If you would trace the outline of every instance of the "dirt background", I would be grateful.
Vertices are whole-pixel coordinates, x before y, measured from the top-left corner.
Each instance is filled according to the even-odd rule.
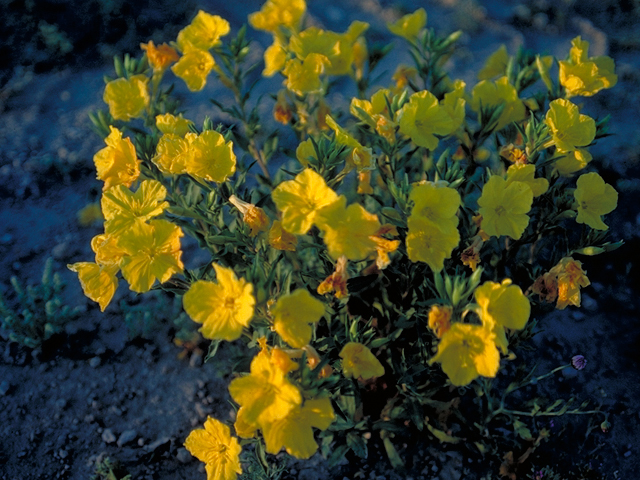
[[[136,297],[122,287],[105,314],[83,296],[75,275],[65,269],[67,263],[91,260],[90,239],[101,231],[99,226],[79,227],[76,212],[99,197],[101,185],[95,178],[92,156],[103,144],[89,128],[88,112],[104,107],[102,101],[103,75],[113,72],[108,56],[120,51],[138,55],[137,44],[150,38],[158,42],[171,40],[199,8],[225,17],[236,30],[260,5],[260,1],[226,2],[141,2],[134,5],[118,0],[86,2],[1,0],[0,18],[5,19],[0,46],[0,286],[10,299],[9,277],[15,275],[25,284],[39,282],[46,257],[53,257],[56,270],[67,283],[64,302],[81,310],[77,319],[35,351],[0,336],[0,480],[89,479],[97,461],[106,456],[118,459],[135,480],[205,479],[204,467],[181,446],[192,427],[200,426],[209,413],[225,421],[234,412],[227,393],[229,361],[238,353],[235,346],[223,346],[215,360],[204,364],[199,353],[178,359],[181,349],[173,344],[179,308],[157,296]],[[584,100],[584,111],[595,118],[611,114],[611,136],[591,150],[607,181],[620,192],[619,207],[609,218],[613,240],[624,238],[628,244],[606,257],[584,260],[593,285],[585,290],[582,307],[544,317],[545,331],[536,337],[541,373],[566,362],[573,354],[584,354],[590,362],[582,372],[567,371],[550,382],[550,390],[587,400],[609,413],[610,431],[593,430],[586,438],[587,421],[549,423],[552,438],[540,448],[538,466],[563,464],[565,469],[588,471],[583,478],[634,479],[640,469],[639,357],[640,329],[638,314],[640,216],[638,212],[640,141],[640,1],[509,1],[439,0],[430,1],[334,0],[308,3],[311,22],[341,32],[355,18],[371,23],[368,40],[387,41],[386,22],[422,5],[428,10],[428,24],[444,34],[461,28],[466,32],[450,65],[454,75],[473,85],[475,73],[487,57],[504,42],[511,54],[520,46],[564,58],[576,34],[591,42],[590,55],[608,54],[615,59],[619,82],[615,88]],[[393,472],[373,444],[368,462],[346,458],[339,467],[329,468],[318,455],[308,462],[291,464],[283,479],[476,479],[491,472],[489,478],[499,478],[497,470],[468,455],[465,450],[441,446],[426,437],[399,448],[408,465],[408,472]],[[189,116],[200,123],[206,114],[218,119],[207,98],[224,98],[225,93],[212,79],[201,94],[187,96],[182,83],[176,82]],[[188,267],[203,263],[194,245],[186,241],[184,257]],[[399,56],[395,55],[379,68],[386,86]],[[250,30],[257,42],[254,54],[259,59],[269,37]],[[352,93],[346,86],[331,95],[333,105]],[[263,82],[262,92],[272,92],[280,86],[278,79]],[[129,312],[150,310],[147,320]],[[522,471],[517,478],[532,478]],[[265,102],[265,116],[272,106]]]

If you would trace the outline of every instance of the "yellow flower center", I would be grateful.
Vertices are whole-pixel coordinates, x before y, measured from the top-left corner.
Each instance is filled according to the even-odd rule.
[[[502,206],[499,206],[495,208],[495,211],[496,215],[501,216],[505,214],[506,213],[506,209]]]

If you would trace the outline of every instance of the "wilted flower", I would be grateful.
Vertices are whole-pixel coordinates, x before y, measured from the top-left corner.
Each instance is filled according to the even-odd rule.
[[[451,328],[451,323],[452,307],[445,305],[433,305],[430,309],[428,315],[428,323],[429,327],[439,339]]]
[[[573,368],[577,370],[581,370],[585,368],[587,362],[586,358],[582,355],[576,355],[571,358],[571,364]]]
[[[253,204],[243,201],[234,195],[230,195],[229,200],[243,215],[243,222],[250,227],[250,236],[255,236],[260,232],[269,230],[270,220],[262,208],[257,207]]]
[[[179,56],[176,50],[165,43],[155,46],[153,41],[150,41],[146,44],[140,44],[141,49],[145,51],[146,53],[149,64],[156,71],[163,71],[171,65],[179,60]]]
[[[283,229],[280,221],[274,221],[268,235],[269,245],[278,250],[292,251],[296,251],[297,240],[296,236]]]
[[[343,298],[348,296],[347,281],[349,277],[347,266],[348,261],[347,257],[343,255],[337,260],[335,270],[331,275],[321,282],[317,289],[317,292],[322,295],[329,293],[335,292],[335,298]]]

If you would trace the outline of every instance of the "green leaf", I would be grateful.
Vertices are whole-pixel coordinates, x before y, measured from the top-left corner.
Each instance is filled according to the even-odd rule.
[[[428,429],[440,442],[457,444],[461,440],[460,438],[451,436],[427,423],[426,425]]]
[[[347,444],[356,455],[361,458],[366,459],[368,454],[367,444],[365,440],[359,433],[355,432],[349,432],[346,437]]]

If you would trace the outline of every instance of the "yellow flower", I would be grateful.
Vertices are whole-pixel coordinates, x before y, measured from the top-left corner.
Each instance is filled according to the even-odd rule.
[[[507,77],[503,76],[494,82],[488,80],[484,80],[480,82],[473,88],[472,92],[471,109],[479,114],[481,108],[496,107],[504,103],[505,106],[498,120],[495,130],[500,130],[512,122],[518,122],[525,119],[526,111],[524,104],[520,98],[514,86],[510,84]]]
[[[416,145],[433,150],[437,147],[439,139],[434,135],[446,136],[451,134],[461,125],[450,115],[450,110],[439,104],[437,98],[431,93],[426,90],[412,94],[409,100],[398,113],[399,130],[403,134],[409,136]]]
[[[337,142],[352,149],[347,158],[347,162],[354,165],[359,172],[373,168],[373,160],[371,148],[362,146],[359,142],[335,121],[328,113],[325,117],[326,124],[335,131],[335,137]]]
[[[452,307],[445,305],[433,305],[430,309],[428,315],[428,326],[433,331],[437,338],[441,338],[443,334],[447,332],[451,327],[451,323]]]
[[[176,50],[165,43],[162,44],[156,47],[153,41],[150,41],[146,44],[140,44],[141,49],[145,51],[146,53],[149,64],[156,71],[164,71],[171,64],[179,60],[179,56]]]
[[[506,355],[508,344],[504,328],[523,330],[529,318],[531,309],[529,300],[523,293],[519,286],[511,284],[511,279],[504,279],[501,284],[489,281],[478,287],[474,292],[474,296],[481,310],[479,314],[484,326],[494,332],[496,344]]]
[[[509,167],[507,171],[506,185],[507,187],[512,183],[516,181],[522,182],[528,185],[531,189],[534,198],[540,196],[548,190],[549,184],[548,180],[544,178],[534,178],[535,172],[535,165],[531,164],[514,164]]]
[[[67,268],[72,271],[78,273],[78,277],[85,295],[92,300],[98,303],[101,311],[104,311],[113,297],[118,285],[118,281],[115,275],[118,270],[118,266],[102,266],[95,263],[87,262],[81,262],[73,264],[67,265]]]
[[[409,259],[413,262],[421,261],[427,263],[434,272],[440,272],[444,267],[444,260],[450,258],[453,249],[457,247],[460,240],[460,236],[456,226],[450,223],[446,223],[439,225],[424,218],[418,217],[410,217],[408,220],[408,232],[406,240],[407,251]]]
[[[124,278],[129,282],[131,290],[141,293],[150,290],[157,278],[163,284],[175,273],[183,272],[183,264],[181,260],[180,239],[184,234],[179,227],[165,220],[153,220],[148,224],[138,223],[118,237],[118,245],[127,255],[123,257],[120,267]]]
[[[103,188],[105,190],[116,185],[124,185],[128,187],[137,179],[140,174],[140,170],[139,165],[141,161],[137,159],[135,148],[132,143],[128,138],[122,138],[122,133],[114,127],[110,126],[110,135],[104,140],[107,146],[96,153],[93,158],[97,172],[97,178],[105,182]]]
[[[265,68],[261,74],[266,77],[271,77],[284,68],[287,57],[287,51],[281,43],[278,37],[274,37],[274,43],[265,50],[264,56]]]
[[[187,119],[183,118],[181,114],[177,117],[169,113],[167,113],[156,116],[156,127],[164,134],[173,134],[183,138],[190,130],[189,126],[194,124],[193,122]]]
[[[312,331],[310,324],[317,323],[324,314],[325,310],[324,304],[315,298],[305,289],[297,289],[292,293],[281,297],[271,311],[274,318],[273,322],[275,331],[279,334],[281,338],[291,346],[295,348],[301,348],[306,345],[311,341]]]
[[[548,126],[552,137],[552,144],[556,145],[557,151],[563,153],[576,150],[580,147],[588,145],[594,140],[596,132],[596,127],[595,122],[591,117],[579,113],[578,106],[567,100],[563,99],[558,99],[553,101],[549,105],[549,109],[545,117],[545,122]]]
[[[117,236],[129,229],[139,222],[143,223],[150,219],[159,215],[170,205],[164,200],[167,193],[166,189],[160,182],[153,180],[143,180],[135,193],[121,185],[110,188],[104,192],[101,201],[102,211],[106,220],[105,227],[105,233]]]
[[[234,174],[236,170],[236,157],[233,151],[233,144],[231,141],[225,142],[223,135],[213,130],[208,130],[193,138],[190,144],[192,155],[187,159],[186,171],[193,176],[207,181],[211,181],[219,183],[226,181],[228,177]]]
[[[310,169],[306,169],[295,177],[295,179],[283,182],[272,191],[272,198],[277,208],[283,215],[282,228],[291,233],[298,235],[305,234],[311,227],[315,221],[317,211],[326,206],[336,201],[338,197],[336,193],[326,185],[325,180],[317,173]]]
[[[477,75],[478,80],[489,80],[498,77],[503,77],[506,73],[507,65],[509,61],[509,56],[505,45],[503,43],[487,60],[482,68]]]
[[[315,148],[310,138],[306,140],[301,142],[296,150],[296,157],[299,162],[306,168],[310,167],[309,166],[310,159],[317,161],[317,154]]]
[[[482,229],[488,236],[498,236],[505,235],[517,240],[522,236],[529,222],[529,218],[526,214],[530,211],[533,200],[533,193],[528,184],[517,181],[509,183],[500,176],[493,175],[483,187],[482,194],[478,200],[479,212],[482,217]]]
[[[348,31],[342,34],[330,31],[326,31],[316,27],[310,27],[299,34],[291,37],[289,48],[301,60],[308,58],[311,54],[319,54],[327,59],[326,67],[324,73],[331,75],[345,75],[351,73],[354,60],[354,45],[362,34],[367,30],[369,25],[365,22],[353,21],[349,27]]]
[[[231,437],[229,427],[216,419],[208,417],[204,425],[204,429],[197,429],[192,431],[185,441],[184,446],[190,453],[204,463],[207,474],[207,480],[235,480],[242,471],[239,458],[242,448],[235,437]]]
[[[282,419],[266,423],[263,427],[263,432],[267,453],[276,454],[284,447],[289,454],[300,459],[306,459],[312,456],[317,450],[318,446],[314,438],[312,427],[325,431],[333,422],[335,418],[330,399],[326,398],[305,400],[304,405],[295,407],[287,416]]]
[[[199,330],[205,338],[232,341],[237,339],[241,336],[243,328],[248,326],[254,314],[255,299],[253,295],[253,285],[242,279],[238,280],[232,269],[213,264],[216,274],[217,283],[203,280],[199,280],[193,283],[183,298],[184,309],[193,320],[204,325]]]
[[[98,265],[103,266],[113,266],[118,267],[122,261],[123,257],[127,255],[125,251],[119,246],[117,237],[105,234],[94,236],[91,242],[91,247],[95,254],[95,260]],[[117,268],[114,273],[118,270]]]
[[[341,256],[336,263],[335,271],[319,284],[316,291],[321,295],[334,292],[337,299],[344,298],[349,295],[347,287],[347,281],[349,277],[347,266],[348,260],[346,256]]]
[[[440,363],[443,371],[447,374],[453,386],[465,386],[479,376],[494,378],[499,370],[500,355],[496,346],[493,333],[489,330],[481,326],[456,322],[452,324],[451,328],[443,335],[439,344],[437,354],[429,361],[430,365],[436,362]]]
[[[556,279],[557,289],[557,301],[556,308],[562,310],[568,305],[573,305],[579,307],[581,303],[580,287],[584,288],[590,285],[590,282],[582,268],[582,263],[573,259],[572,257],[565,257],[554,267],[550,270],[549,275]]]
[[[422,29],[426,26],[427,20],[427,14],[423,7],[412,13],[405,15],[395,22],[387,24],[387,27],[391,33],[411,41],[415,40]]]
[[[394,94],[400,93],[408,86],[410,82],[415,80],[418,75],[417,69],[400,63],[396,69],[391,79],[395,82],[395,87],[393,90]]]
[[[323,55],[312,53],[305,57],[303,62],[297,59],[290,59],[286,64],[282,72],[286,78],[284,85],[291,91],[301,96],[310,93],[317,93],[322,91],[323,87],[320,75],[325,72],[325,67],[328,63],[328,59]]]
[[[257,207],[253,204],[244,201],[232,194],[228,200],[243,214],[243,220],[250,228],[250,236],[256,236],[258,233],[269,230],[270,220],[262,208]]]
[[[343,359],[342,366],[344,376],[348,378],[352,377],[356,379],[360,378],[364,380],[382,376],[384,375],[384,367],[380,362],[366,346],[360,343],[354,342],[349,342],[340,351],[339,356]]]
[[[135,75],[128,79],[124,78],[120,78],[110,81],[105,87],[103,98],[104,102],[108,104],[110,114],[114,119],[128,121],[132,119],[141,117],[149,104],[150,98],[147,88],[148,78],[144,75]]]
[[[315,222],[321,230],[329,255],[336,260],[343,255],[350,260],[361,260],[376,251],[376,243],[373,238],[380,226],[377,215],[369,213],[360,204],[353,204],[346,206],[346,196],[340,196],[336,201],[318,211],[315,218]]]
[[[229,386],[229,391],[233,400],[241,406],[242,414],[242,424],[256,428],[264,428],[268,423],[283,419],[293,410],[302,404],[302,396],[300,390],[290,382],[285,373],[277,364],[272,361],[271,356],[267,350],[263,349],[251,362],[250,374],[236,379],[232,380]]]
[[[292,251],[296,251],[297,239],[293,234],[283,229],[280,221],[274,221],[268,235],[269,245],[277,250]]]
[[[209,52],[205,50],[194,49],[186,51],[176,64],[171,67],[171,69],[175,75],[184,80],[190,91],[199,91],[203,89],[206,84],[207,77],[215,65],[214,59]]]
[[[450,257],[453,250],[459,244],[460,236],[457,229],[458,221],[456,214],[461,204],[460,196],[456,190],[448,187],[437,186],[431,182],[413,187],[409,199],[415,203],[408,221],[408,233],[406,242],[409,259],[414,262],[419,261],[427,263],[433,271],[439,271],[443,268],[445,259]]]
[[[561,175],[568,176],[585,168],[592,159],[591,154],[585,149],[578,149],[574,151],[568,152],[562,157],[557,160],[553,165],[556,172]]]
[[[594,172],[580,175],[577,181],[577,188],[573,194],[578,204],[576,222],[588,225],[595,230],[607,230],[608,226],[602,221],[602,216],[611,212],[617,207],[618,194],[614,188],[610,185],[605,183],[601,176]]]
[[[205,51],[210,49],[219,44],[220,37],[227,35],[230,31],[230,26],[228,21],[216,15],[212,15],[200,10],[189,26],[184,28],[178,33],[177,42],[179,49],[184,53],[193,50],[200,50]]]
[[[280,34],[280,27],[284,27],[294,32],[298,32],[301,20],[306,10],[306,4],[305,0],[268,0],[263,5],[260,11],[252,13],[248,17],[249,24],[254,28],[276,34]]]
[[[156,148],[156,153],[152,160],[155,165],[159,168],[161,172],[168,175],[177,174],[181,174],[186,172],[187,165],[193,155],[190,144],[190,139],[195,138],[195,134],[191,133],[186,134],[186,139],[175,134],[167,133],[160,138]]]
[[[614,74],[615,66],[614,60],[607,56],[587,57],[589,45],[588,41],[582,41],[581,37],[579,36],[572,40],[572,47],[570,51],[570,61],[559,61],[560,84],[567,89],[567,96],[591,96],[603,89],[610,88],[616,85],[618,76]]]

